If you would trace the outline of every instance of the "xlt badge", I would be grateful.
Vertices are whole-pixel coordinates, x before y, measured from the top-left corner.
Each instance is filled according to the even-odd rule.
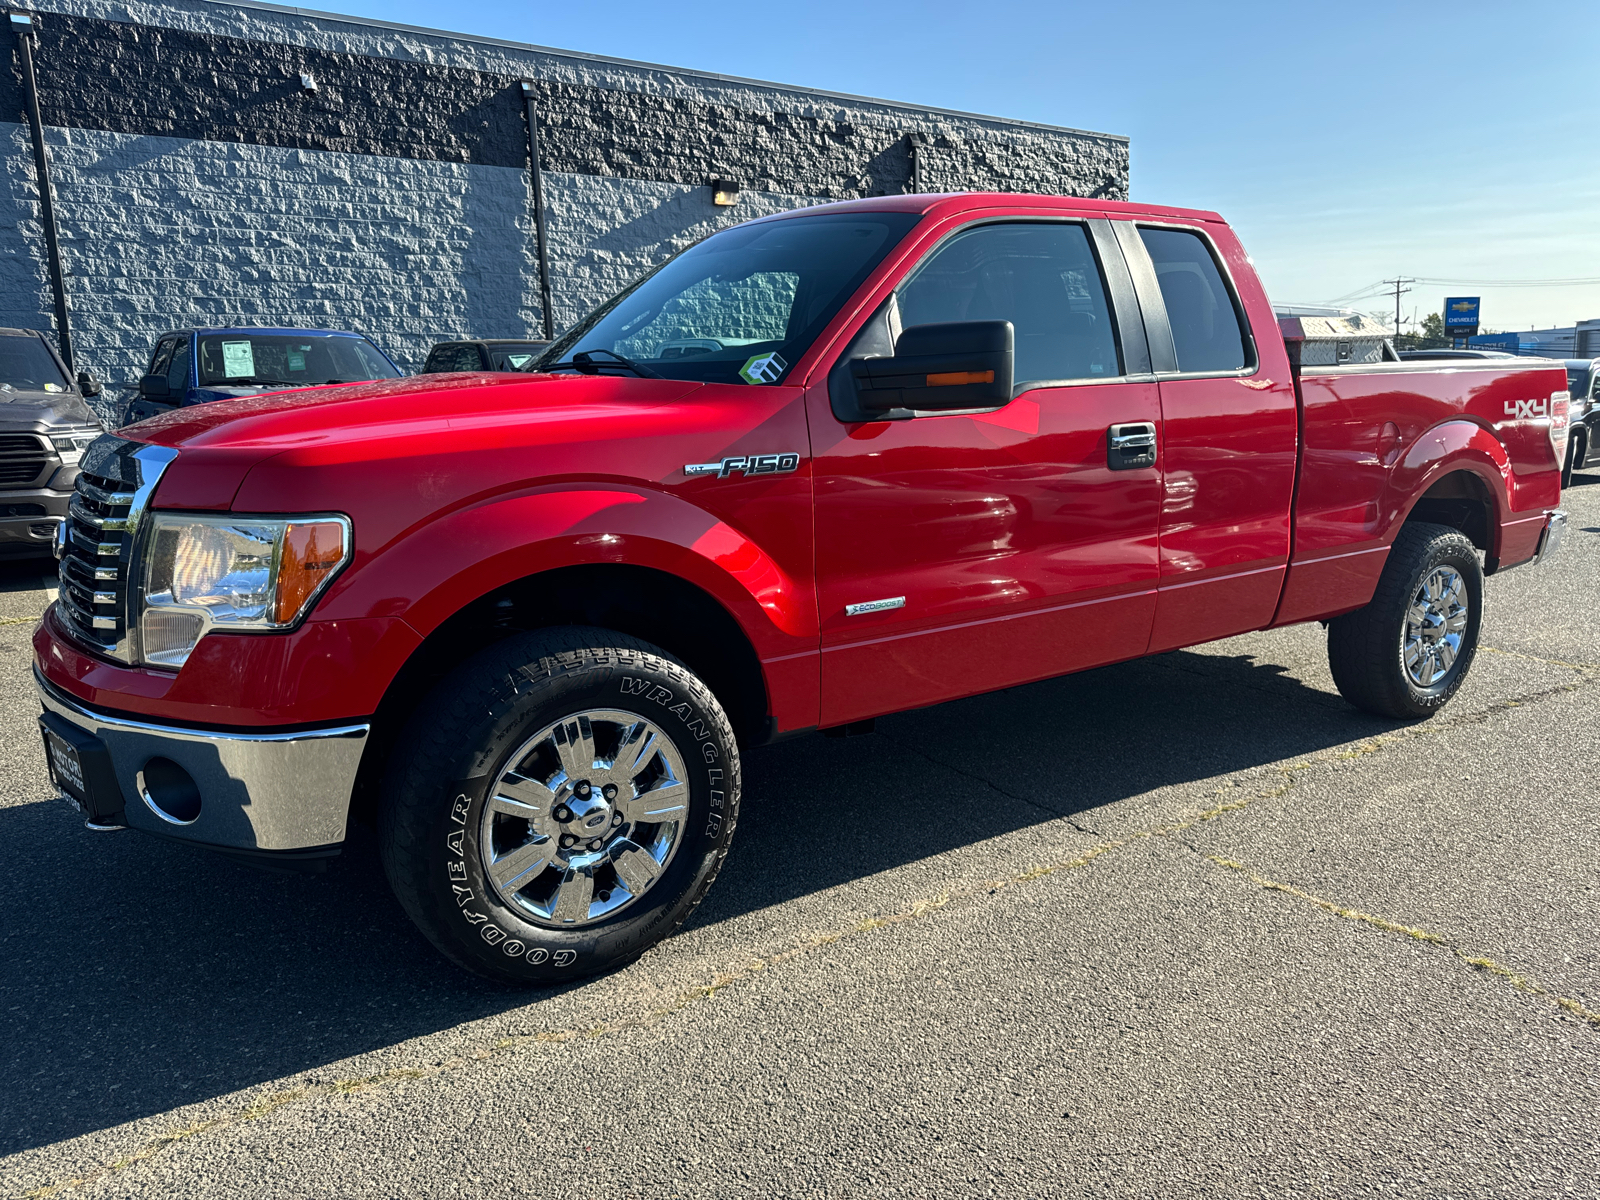
[[[682,470],[687,477],[713,476],[725,478],[735,472],[742,472],[749,476],[794,472],[798,468],[800,457],[797,453],[783,453],[746,456],[729,456],[718,462],[685,465]]]

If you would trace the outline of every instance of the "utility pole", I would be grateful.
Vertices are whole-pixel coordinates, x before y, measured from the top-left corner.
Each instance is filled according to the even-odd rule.
[[[1401,317],[1400,297],[1412,290],[1407,285],[1417,281],[1412,278],[1398,278],[1381,281],[1392,287],[1395,301],[1395,342],[1398,349],[1400,335]]]

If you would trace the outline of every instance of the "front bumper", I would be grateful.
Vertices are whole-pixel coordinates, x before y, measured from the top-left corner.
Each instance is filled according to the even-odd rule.
[[[286,732],[242,732],[170,727],[91,710],[51,685],[36,669],[35,678],[43,708],[99,739],[106,747],[124,803],[122,819],[127,826],[220,849],[246,853],[330,851],[344,841],[351,793],[370,727],[364,723]],[[165,759],[190,777],[199,797],[198,813],[185,822],[164,811],[157,779],[170,780],[174,772],[165,764],[149,770],[156,759]]]
[[[72,492],[43,488],[32,488],[23,490],[0,490],[0,558],[51,554],[56,529],[66,517]]]

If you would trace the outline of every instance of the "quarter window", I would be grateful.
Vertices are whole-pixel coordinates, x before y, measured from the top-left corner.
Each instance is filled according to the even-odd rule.
[[[897,292],[901,327],[957,321],[1010,320],[1015,330],[1015,379],[1018,385],[1112,377],[1122,374],[1106,289],[1085,228],[1076,224],[1018,223],[985,225],[966,230],[938,247]]]
[[[1139,234],[1154,265],[1173,338],[1180,373],[1238,371],[1252,365],[1251,356],[1234,302],[1205,240],[1192,231],[1140,227]]]

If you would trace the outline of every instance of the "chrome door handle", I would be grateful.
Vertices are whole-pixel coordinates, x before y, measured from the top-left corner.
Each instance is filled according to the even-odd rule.
[[[1157,454],[1156,446],[1157,442],[1156,426],[1151,421],[1111,425],[1108,430],[1108,467],[1112,470],[1125,470],[1155,466]]]

